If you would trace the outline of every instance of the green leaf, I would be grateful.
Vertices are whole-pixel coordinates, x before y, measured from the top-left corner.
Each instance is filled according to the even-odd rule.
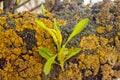
[[[54,29],[55,29],[57,33],[56,32],[57,36],[58,42],[57,48],[58,46],[58,52],[60,50],[62,43],[62,35],[60,30],[59,23],[55,21],[57,20],[55,18],[54,20]]]
[[[58,60],[60,63],[60,65],[62,69],[63,72],[64,70],[64,64],[65,58],[68,53],[68,48],[63,47],[59,50],[61,51],[58,53]]]
[[[59,47],[58,38],[58,34],[59,34],[56,30],[52,29],[51,29],[48,31],[49,33],[52,37],[54,41],[57,46],[57,48],[59,48],[58,45]]]
[[[43,4],[40,6],[41,15],[42,13],[43,15],[47,12],[48,12],[45,8]]]
[[[48,59],[44,66],[44,70],[42,71],[46,74],[44,75],[48,75],[51,70],[51,67],[54,61],[55,61],[56,55]]]
[[[37,19],[35,20],[37,24],[38,25],[40,25],[38,26],[48,31],[49,29],[49,28],[45,26],[43,22],[42,22]]]
[[[38,51],[41,56],[47,60],[53,56],[53,53],[49,50],[45,48],[39,48]]]
[[[64,60],[66,56],[67,53],[68,55],[68,48],[63,47],[59,50],[61,51],[58,53],[58,59],[61,64]]]
[[[54,19],[54,29],[60,31],[60,27],[58,21],[57,23],[56,19]]]
[[[16,0],[16,1],[18,5],[21,1],[22,0]]]
[[[66,42],[65,45],[75,36],[82,31],[87,24],[89,20],[90,19],[86,18],[82,20],[75,26],[75,28],[73,30],[73,31]]]
[[[80,48],[75,48],[74,50],[68,53],[65,59],[65,61],[69,59],[75,55],[80,51]]]
[[[47,31],[52,37],[54,41],[57,46],[59,52],[61,46],[62,40],[62,36],[60,31],[59,30],[51,29],[45,26],[44,23],[38,20],[36,20],[36,22],[39,26]]]

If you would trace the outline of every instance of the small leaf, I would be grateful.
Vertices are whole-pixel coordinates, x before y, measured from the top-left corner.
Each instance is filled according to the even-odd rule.
[[[65,59],[65,61],[69,59],[73,56],[77,54],[80,50],[80,48],[75,48],[74,50],[68,53]]]
[[[58,60],[62,69],[63,72],[64,70],[64,64],[65,58],[68,53],[68,48],[62,47],[59,52],[58,55]]]
[[[40,6],[41,15],[42,13],[43,15],[47,12],[48,12],[45,8],[43,4]]]
[[[60,63],[63,63],[66,56],[67,53],[68,55],[68,48],[62,47],[60,50],[59,54],[58,52],[58,59]]]
[[[61,41],[60,43],[61,39],[61,33],[58,31],[54,29],[51,29],[45,26],[44,23],[38,20],[36,20],[36,22],[39,26],[47,31],[52,37],[54,41],[57,46],[58,50],[59,50],[61,46],[60,47]],[[59,40],[59,38],[60,38],[60,39]]]
[[[51,70],[51,67],[54,61],[55,61],[56,55],[48,59],[44,66],[44,70],[42,71],[46,74],[44,75],[48,75]]]
[[[57,46],[58,46],[58,34],[56,30],[52,29],[51,29],[48,31],[49,33],[52,37]]]
[[[57,23],[56,19],[54,19],[54,29],[60,31],[60,27],[58,21]]]
[[[22,0],[16,0],[16,1],[18,5],[21,1]]]
[[[58,48],[58,52],[60,50],[62,43],[62,36],[58,22],[57,23],[55,18],[54,21],[54,29],[55,29],[57,33],[56,32],[58,41],[58,47],[57,45]]]
[[[49,50],[45,48],[39,48],[38,51],[41,56],[47,60],[52,57],[53,53]]]
[[[37,19],[35,20],[37,24],[38,25],[42,28],[48,31],[49,28],[45,26],[43,22],[42,22]]]
[[[90,19],[86,18],[82,20],[75,26],[75,28],[73,30],[73,31],[66,42],[65,45],[75,36],[82,31],[87,24],[89,20]]]

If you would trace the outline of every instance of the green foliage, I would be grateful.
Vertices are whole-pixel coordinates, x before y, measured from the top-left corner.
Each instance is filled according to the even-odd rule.
[[[70,52],[66,55],[66,57],[65,61],[69,59],[73,56],[77,54],[75,53],[78,53],[80,50],[80,48],[76,48]]]
[[[52,37],[54,41],[57,46],[57,47],[59,51],[62,43],[62,36],[60,31],[58,27],[57,28],[58,24],[54,19],[55,23],[54,21],[54,29],[51,29],[45,26],[43,22],[41,22],[38,20],[36,20],[36,22],[39,26],[47,31]]]
[[[73,31],[66,42],[65,45],[75,36],[82,31],[88,22],[88,21],[87,17],[86,19],[81,20],[75,27],[73,30]]]
[[[72,38],[82,31],[87,24],[89,20],[87,19],[89,18],[84,18],[86,19],[81,20],[75,27],[73,30],[73,31],[64,45],[60,45],[62,44],[62,36],[59,28],[59,24],[55,21],[57,20],[54,20],[54,29],[49,29],[51,28],[46,27],[44,23],[39,21],[40,20],[36,20],[36,22],[39,26],[40,27],[46,30],[52,37],[56,45],[57,45],[58,53],[53,55],[53,53],[45,48],[39,48],[38,50],[40,55],[48,61],[46,62],[44,68],[44,72],[46,75],[49,74],[50,70],[51,70],[51,66],[53,63],[56,64],[60,65],[60,66],[63,72],[64,70],[64,65],[65,61],[69,59],[75,55],[80,51],[80,48],[76,48],[71,51],[69,51],[69,49],[65,47]]]
[[[40,6],[41,15],[42,13],[44,15],[47,11],[48,13],[47,8],[46,10],[43,4]]]
[[[42,71],[46,74],[45,75],[49,74],[50,70],[51,70],[51,66],[53,63],[56,57],[56,55],[48,59],[44,66],[44,70]]]
[[[21,0],[16,0],[17,4],[20,4]]]
[[[40,55],[47,60],[53,56],[53,53],[49,50],[45,48],[39,48],[38,50]]]

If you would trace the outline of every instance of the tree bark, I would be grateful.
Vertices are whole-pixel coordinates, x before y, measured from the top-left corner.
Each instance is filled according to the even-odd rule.
[[[8,12],[14,13],[15,11],[15,9],[17,5],[16,0],[4,0],[3,3],[3,9],[5,13]]]

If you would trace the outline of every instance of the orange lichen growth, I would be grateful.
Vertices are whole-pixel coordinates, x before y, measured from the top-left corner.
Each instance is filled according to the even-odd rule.
[[[120,20],[120,16],[118,16],[119,21]]]
[[[78,15],[76,15],[72,18],[79,20],[80,18],[80,16]]]
[[[79,69],[77,64],[69,63],[69,67],[68,65],[67,70],[59,74],[58,80],[82,80],[82,73],[79,72]]]
[[[50,20],[46,20],[48,19],[41,18],[40,21],[42,21],[46,26],[50,28],[54,28],[54,25],[52,21]]]
[[[111,66],[107,64],[106,64],[102,66],[101,65],[102,78],[102,80],[107,80],[105,79],[112,80],[112,77],[114,73],[113,69],[112,71],[112,66]]]
[[[48,17],[52,19],[54,16],[54,14],[49,12],[48,12],[43,15],[46,17]]]
[[[119,75],[116,75],[119,73],[119,69],[118,67],[120,66],[119,62],[120,63],[119,49],[118,49],[120,45],[120,43],[119,36],[114,37],[116,38],[111,38],[110,40],[106,38],[102,37],[99,37],[94,35],[90,35],[88,36],[84,36],[81,40],[80,45],[83,50],[83,53],[85,49],[85,53],[88,49],[88,51],[92,49],[94,51],[92,56],[92,54],[81,53],[81,54],[77,56],[77,60],[79,64],[79,70],[81,70],[85,71],[81,73],[86,77],[86,78],[92,76],[90,75],[94,75],[94,76],[99,74],[100,75],[101,73],[101,78],[102,80],[111,79],[109,80],[113,79],[112,76],[115,76],[117,80],[118,77],[119,79]],[[112,46],[109,45],[109,42],[112,42],[115,41],[116,47]],[[94,47],[93,46],[90,45],[95,45],[94,46]],[[94,44],[97,43],[97,45]],[[97,48],[93,48],[95,47],[97,47]],[[89,47],[91,46],[91,48]],[[99,72],[100,70],[100,74]]]
[[[99,40],[98,41],[101,46],[104,46],[108,44],[109,40],[108,39],[103,37],[99,37]]]
[[[109,25],[107,27],[106,25],[106,30],[109,31],[111,31],[113,28],[113,26]]]
[[[59,26],[66,26],[67,22],[67,21],[60,19],[55,20],[59,23]]]
[[[4,17],[0,17],[0,25],[1,25],[5,24],[6,20],[6,18]]]
[[[93,74],[92,71],[88,70],[86,70],[84,75],[87,77]]]
[[[38,47],[45,47],[49,49],[55,53],[56,49],[56,47],[53,40],[49,34],[44,30],[42,29],[35,23],[36,15],[33,14],[28,12],[24,12],[22,13],[17,13],[15,14],[7,13],[8,17],[0,17],[0,37],[0,60],[4,60],[4,63],[0,63],[0,75],[2,75],[2,77],[0,77],[1,80],[6,80],[10,79],[15,80],[22,80],[23,78],[27,80],[30,79],[37,80],[41,80],[41,76],[39,76],[42,72],[42,65],[41,63],[42,59],[40,55],[38,53]],[[29,44],[23,39],[27,37],[30,39],[31,39],[31,35],[35,37],[36,41],[36,45],[33,46],[31,50],[27,50],[27,47],[25,47]],[[45,24],[47,26],[53,28],[53,23],[51,20],[42,18],[41,19]],[[32,30],[35,32],[34,35],[32,33],[28,32],[24,33],[24,36],[26,33],[26,37],[25,35],[24,37],[22,32],[26,29],[33,31]],[[6,20],[7,18],[7,22]],[[4,23],[4,27],[3,25]]]
[[[80,46],[84,49],[91,49],[89,50],[94,49],[94,50],[97,49],[100,45],[104,46],[108,44],[108,39],[107,38],[99,37],[94,35],[90,35],[87,37],[84,36],[84,38],[83,36],[80,42]]]
[[[117,32],[117,35],[120,36],[120,32]]]
[[[107,47],[99,47],[99,50],[98,48],[97,52],[100,58],[100,62],[103,64],[105,64],[107,62],[111,65],[115,65],[115,64],[117,60],[118,55],[117,54],[116,49],[115,51],[114,47],[109,47],[105,46]]]
[[[105,27],[100,26],[98,27],[97,27],[96,31],[101,34],[105,32]]]
[[[4,63],[0,63],[0,80],[10,80],[8,79],[15,80],[24,80],[22,79],[29,80],[42,80],[41,76],[45,75],[42,73],[43,65],[44,61],[38,53],[38,47],[45,47],[50,50],[54,53],[56,53],[56,46],[52,38],[46,31],[42,29],[35,23],[36,15],[33,14],[29,12],[25,12],[21,13],[17,13],[15,14],[7,13],[5,17],[1,16],[0,19],[0,61]],[[57,73],[57,80],[88,80],[93,79],[91,80],[97,79],[96,76],[102,75],[99,77],[103,80],[110,79],[114,79],[111,77],[115,77],[116,79],[120,77],[120,72],[119,68],[120,64],[120,41],[119,36],[120,38],[120,34],[118,31],[116,35],[116,36],[109,39],[102,37],[94,35],[91,35],[83,36],[80,42],[80,44],[81,52],[68,62],[65,63],[65,70],[63,73],[59,68],[59,67],[55,65],[54,67],[57,67],[58,71],[57,72],[51,70],[50,77],[52,76],[52,72],[55,72],[56,75]],[[25,38],[30,35],[20,36],[19,33],[24,31],[25,29],[34,30],[35,34],[32,36],[35,36],[36,41],[34,46],[30,50],[26,48],[27,44],[24,39]],[[110,9],[103,8],[98,15],[100,19],[101,20],[97,19],[99,23],[104,23],[109,22],[111,17],[108,11],[106,15],[104,13]],[[47,17],[50,19],[44,18],[40,18],[40,19],[47,27],[52,28],[54,27],[53,21],[54,17],[54,15],[50,13],[43,15]],[[109,32],[115,27],[111,25],[108,25],[104,27],[100,26],[97,28],[97,32],[101,34],[105,32],[105,30]],[[64,20],[56,19],[57,22],[59,22],[60,26],[64,26],[66,23]],[[79,16],[75,15],[74,18],[79,19]],[[74,49],[74,47],[73,46],[70,50]],[[118,25],[118,26],[120,30],[120,25]],[[31,40],[31,37],[27,38]],[[93,77],[89,79],[86,79],[90,77]],[[102,17],[102,12],[104,15]],[[31,32],[27,32],[25,34],[29,33]],[[90,54],[89,53],[88,55],[89,51],[91,51]],[[0,13],[2,13],[1,10]],[[65,15],[69,16],[66,14],[65,14]]]
[[[118,70],[114,70],[114,72],[113,76],[114,76],[118,77],[115,79],[119,79],[120,77],[120,70],[116,71]]]
[[[97,18],[98,22],[97,20],[98,25],[100,23],[104,23],[102,24],[109,22],[111,19],[111,13],[109,12],[110,10],[110,8],[112,4],[110,1],[106,1],[108,2],[104,2],[101,4],[102,8],[98,14]]]
[[[99,44],[98,39],[99,41],[99,37],[98,37],[94,35],[91,35],[87,37],[84,36],[84,38],[83,36],[80,42],[80,46],[84,49],[96,49],[97,48]]]
[[[99,70],[100,64],[98,55],[85,55],[84,53],[80,55],[76,58],[79,60],[79,69],[83,69],[82,70],[86,69],[85,74],[83,75],[90,76],[91,74],[95,76],[95,74],[96,76]],[[92,69],[92,73],[89,71],[87,70],[89,70]],[[87,65],[87,66],[86,67],[86,65]],[[87,75],[87,73],[88,73],[88,74]]]
[[[120,30],[120,24],[119,22],[118,27]]]
[[[16,55],[20,55],[21,53],[21,49],[19,48],[14,48],[13,51]]]
[[[4,10],[0,9],[0,14],[4,12],[2,11]]]

